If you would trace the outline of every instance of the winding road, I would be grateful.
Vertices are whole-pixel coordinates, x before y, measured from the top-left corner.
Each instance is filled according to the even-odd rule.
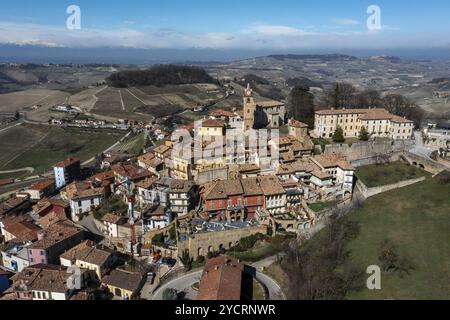
[[[200,281],[203,271],[204,270],[200,270],[182,276],[166,283],[156,290],[151,300],[163,300],[163,293],[165,289],[172,288],[181,291],[191,287],[191,286]],[[261,283],[267,288],[269,295],[269,300],[286,300],[285,296],[277,282],[268,276],[260,272],[256,271],[255,279]]]

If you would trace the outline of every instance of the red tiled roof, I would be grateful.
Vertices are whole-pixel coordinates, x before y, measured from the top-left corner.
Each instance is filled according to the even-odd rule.
[[[76,163],[81,161],[80,159],[76,158],[70,158],[66,159],[57,163],[55,166],[56,167],[60,167],[65,168],[70,166]]]
[[[55,184],[55,180],[53,179],[46,179],[37,182],[31,185],[29,189],[31,190],[35,190],[40,191],[44,190]]]
[[[203,272],[197,297],[197,300],[206,300],[210,301],[219,300],[221,301],[226,300],[231,300],[235,301],[241,299],[241,289],[242,276],[244,269],[244,264],[237,259],[221,256],[216,258],[208,260],[206,264]]]

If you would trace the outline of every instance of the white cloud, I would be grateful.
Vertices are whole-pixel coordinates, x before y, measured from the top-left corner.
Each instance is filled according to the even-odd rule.
[[[69,31],[63,26],[59,27],[27,23],[21,24],[0,22],[0,43],[31,44],[36,44],[55,47],[93,48],[98,47],[127,47],[147,49],[156,48],[172,48],[177,49],[192,48],[237,49],[316,49],[324,48],[333,49],[364,49],[413,47],[426,46],[443,46],[448,34],[421,34],[401,32],[391,27],[385,27],[382,31],[371,32],[363,27],[346,31],[334,32],[325,32],[309,31],[314,28],[299,29],[289,26],[261,24],[255,24],[247,26],[235,32],[217,32],[191,33],[169,28],[161,28],[150,26],[143,28],[134,28],[130,25],[114,29],[86,29]]]
[[[356,26],[361,24],[361,22],[357,20],[353,19],[343,18],[339,18],[337,19],[333,19],[332,21],[336,24],[343,26]]]

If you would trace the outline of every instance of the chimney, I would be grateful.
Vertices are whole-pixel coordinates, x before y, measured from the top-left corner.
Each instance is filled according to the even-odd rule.
[[[38,241],[43,240],[45,237],[45,232],[44,230],[40,230],[37,235],[38,237]]]

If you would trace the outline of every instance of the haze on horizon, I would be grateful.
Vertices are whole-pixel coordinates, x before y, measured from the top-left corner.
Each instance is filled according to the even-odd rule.
[[[120,62],[129,59],[142,62],[156,60],[222,61],[278,53],[345,53],[357,55],[388,54],[421,58],[446,58],[450,50],[450,21],[449,17],[450,3],[444,0],[424,1],[415,0],[343,1],[331,3],[325,0],[307,1],[283,0],[279,1],[211,2],[203,0],[188,1],[174,0],[164,2],[136,0],[130,3],[80,0],[48,0],[36,2],[18,0],[2,3],[0,13],[0,56],[1,60],[78,59],[101,59]],[[67,7],[74,4],[81,9],[80,29],[67,30]],[[368,30],[367,21],[370,15],[367,10],[370,5],[377,5],[381,11],[381,30]]]

